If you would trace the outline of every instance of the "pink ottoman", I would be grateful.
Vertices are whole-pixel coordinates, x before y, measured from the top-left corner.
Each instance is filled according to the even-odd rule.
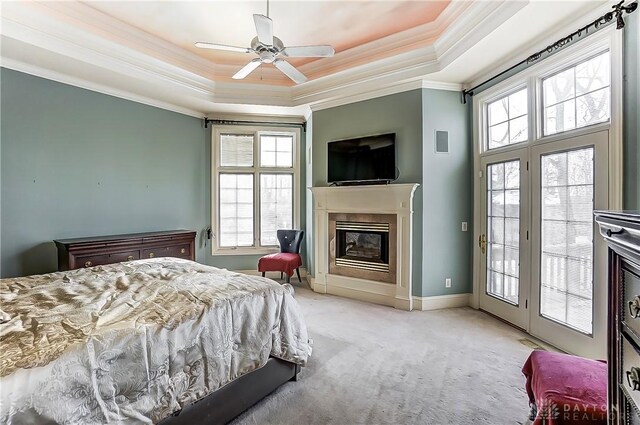
[[[531,353],[524,365],[522,371],[526,378],[526,390],[529,398],[530,404],[536,408],[535,417],[532,411],[533,425],[559,425],[563,424],[582,425],[607,425],[607,362],[588,359],[565,354],[536,350]]]

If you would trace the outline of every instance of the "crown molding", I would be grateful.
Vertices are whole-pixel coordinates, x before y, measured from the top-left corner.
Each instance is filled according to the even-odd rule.
[[[472,2],[465,13],[461,14],[458,19],[452,22],[442,36],[435,41],[433,45],[439,60],[441,69],[455,60],[496,28],[529,4],[529,0],[498,0],[486,2]]]
[[[229,78],[238,68],[232,64],[218,64],[133,27],[80,2],[26,2],[4,3],[0,29],[4,38],[17,42],[14,48],[2,48],[1,57],[7,67],[69,84],[194,116],[202,116],[230,105],[233,112],[255,110],[268,114],[271,108],[279,114],[299,116],[312,109],[317,110],[418,88],[446,90],[460,90],[460,85],[428,81],[428,75],[441,69],[484,37],[486,33],[509,18],[526,5],[528,1],[472,1],[454,0],[433,22],[338,53],[334,58],[327,58],[306,63],[299,68],[312,78],[306,83],[292,86],[280,72],[269,67],[261,67],[262,83],[257,77],[234,83]],[[51,60],[46,64],[36,55],[39,49],[59,56],[58,60]],[[100,67],[102,79],[92,80],[90,71]],[[31,48],[33,58],[20,51],[20,43]],[[73,71],[61,64],[70,60],[78,66]],[[148,92],[162,86],[156,100]],[[139,89],[132,83],[123,83],[127,78],[139,83]],[[108,72],[113,77],[106,83]]]
[[[505,59],[486,68],[477,73],[469,79],[470,82],[464,84],[464,88],[467,89],[474,87],[505,70],[506,70],[527,58],[534,52],[538,51],[553,43],[559,39],[567,35],[567,28],[579,28],[594,20],[610,9],[612,5],[619,2],[611,0],[604,5],[598,3],[579,17],[573,16],[563,20],[556,25],[549,31],[545,32],[539,36],[532,39],[529,43],[519,48],[517,52],[511,55]]]
[[[180,113],[186,115],[200,118],[203,116],[202,112],[183,107],[175,104],[161,101],[151,98],[134,94],[129,91],[116,89],[110,86],[106,86],[80,78],[69,76],[68,74],[55,72],[49,69],[11,59],[0,58],[0,66],[9,69],[77,87],[139,103],[158,108]]]

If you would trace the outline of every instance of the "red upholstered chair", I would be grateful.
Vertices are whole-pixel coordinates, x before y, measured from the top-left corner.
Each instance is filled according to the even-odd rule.
[[[286,282],[289,283],[294,271],[295,271],[300,282],[301,280],[299,268],[302,264],[301,256],[299,254],[301,245],[304,235],[304,230],[277,230],[277,236],[280,246],[280,252],[264,256],[259,259],[258,266],[258,270],[264,278],[265,272],[272,271],[280,272],[282,279],[283,273],[286,274]]]

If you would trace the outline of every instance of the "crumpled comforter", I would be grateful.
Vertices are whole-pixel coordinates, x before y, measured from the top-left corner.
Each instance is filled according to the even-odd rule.
[[[34,423],[87,424],[118,423],[122,424],[155,423],[223,386],[233,380],[264,365],[270,356],[304,365],[311,351],[306,327],[290,285],[281,285],[268,279],[235,273],[176,258],[157,258],[62,272],[0,280],[0,424]]]

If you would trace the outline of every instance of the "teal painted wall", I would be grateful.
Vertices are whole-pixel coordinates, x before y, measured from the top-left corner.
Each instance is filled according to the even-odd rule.
[[[417,90],[391,95],[318,111],[313,113],[312,148],[312,177],[311,182],[313,186],[327,186],[327,143],[332,140],[390,132],[396,132],[397,154],[397,165],[400,170],[399,183],[422,183],[422,90]],[[422,186],[416,192],[414,200],[413,265],[412,285],[414,295],[420,295],[422,290],[422,226],[423,218]]]
[[[431,296],[472,292],[472,245],[473,191],[472,187],[473,153],[470,138],[468,112],[468,107],[460,102],[460,92],[422,89],[423,138],[423,197],[424,201],[423,216],[422,282],[422,296]],[[449,153],[435,153],[435,131],[449,131]],[[469,225],[468,232],[461,232],[461,224],[464,220]],[[452,278],[451,288],[445,288],[445,278]]]
[[[640,210],[640,99],[640,84],[638,78],[640,71],[640,11],[626,16],[626,24],[624,38],[625,57],[624,100],[624,209]]]
[[[211,131],[204,129],[199,119],[1,68],[0,73],[1,110],[0,151],[0,247],[0,276],[6,277],[54,271],[57,267],[56,252],[52,240],[61,238],[185,228],[202,232],[211,222],[210,181]],[[197,261],[236,270],[255,269],[258,256],[212,256],[201,235],[197,239]],[[301,205],[305,206],[304,171],[301,182]],[[302,213],[302,226],[307,219]],[[300,160],[304,162],[304,148]]]

